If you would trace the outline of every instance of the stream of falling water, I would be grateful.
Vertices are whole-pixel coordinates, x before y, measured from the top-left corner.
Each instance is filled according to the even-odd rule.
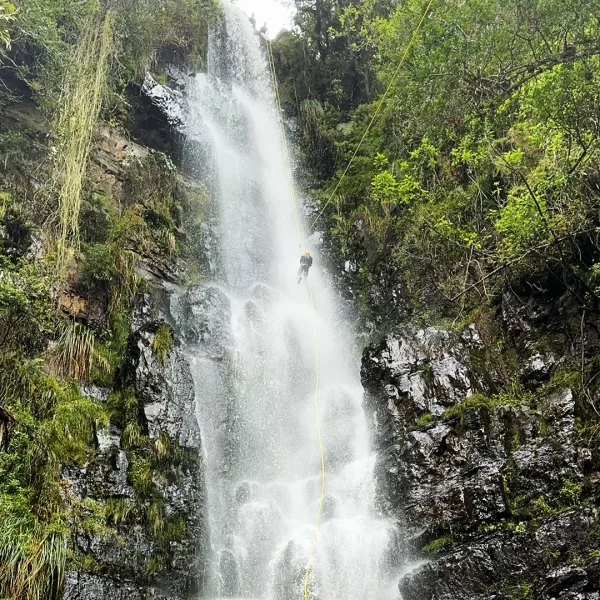
[[[320,462],[313,402],[315,374],[312,312],[306,284],[295,281],[299,257],[290,192],[267,63],[262,41],[239,10],[225,3],[225,22],[210,35],[208,74],[198,74],[187,84],[185,125],[198,150],[187,157],[205,177],[218,201],[219,266],[214,281],[203,284],[199,293],[209,307],[203,327],[209,332],[220,331],[221,339],[205,335],[204,342],[187,349],[193,359],[198,405],[198,416],[203,435],[210,534],[208,589],[205,595],[210,598],[254,598],[262,600],[302,600],[305,567],[316,517],[320,490]],[[320,410],[327,471],[325,504],[311,576],[311,598],[322,600],[397,600],[397,573],[388,565],[393,526],[373,514],[375,456],[370,449],[368,427],[362,407],[359,355],[336,297],[319,265],[317,251],[311,277],[315,301],[320,362]]]

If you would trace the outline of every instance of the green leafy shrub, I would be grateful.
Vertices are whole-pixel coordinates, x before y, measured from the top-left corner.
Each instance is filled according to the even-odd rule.
[[[0,254],[0,351],[5,352],[17,350],[27,356],[32,356],[43,350],[55,327],[55,316],[50,292],[51,282],[42,265],[19,261],[15,264]]]
[[[40,360],[24,360],[17,354],[0,354],[0,379],[3,384],[0,393],[0,403],[14,415],[16,426],[6,452],[0,452],[0,562],[0,595],[4,597],[43,600],[56,598],[61,587],[67,558],[67,548],[71,533],[66,523],[76,521],[76,515],[64,504],[59,487],[61,465],[71,464],[81,465],[94,454],[93,442],[95,428],[107,424],[107,416],[101,405],[80,395],[76,386],[65,382],[60,382],[45,373]],[[104,517],[96,515],[97,523]],[[92,526],[88,519],[86,526]]]

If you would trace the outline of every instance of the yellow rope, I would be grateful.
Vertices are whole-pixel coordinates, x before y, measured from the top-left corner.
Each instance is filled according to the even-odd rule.
[[[434,1],[430,0],[415,30],[387,87],[384,94],[378,104],[376,110],[367,127],[349,162],[329,198],[317,216],[313,221],[311,225],[311,230],[320,218],[327,207],[331,202],[354,161],[358,153],[372,126],[377,118],[390,91],[407,57],[410,50],[413,45]]]
[[[321,485],[319,502],[315,526],[308,558],[305,569],[304,586],[304,600],[309,600],[309,584],[311,569],[319,531],[325,492],[325,483],[326,477],[324,448],[322,439],[319,412],[319,366],[317,322],[310,275],[307,275],[313,323],[313,331],[315,363],[314,407],[318,442],[320,454],[321,478]],[[284,151],[288,182],[290,187],[293,211],[299,246],[302,247],[301,240],[301,231],[288,147],[283,121],[279,92],[271,43],[267,39],[268,59],[272,78],[281,137]]]
[[[309,275],[307,276],[313,319],[314,342],[315,354],[315,365],[316,371],[314,397],[314,406],[316,421],[318,443],[320,451],[321,473],[321,485],[319,502],[316,521],[310,550],[305,569],[304,588],[304,600],[309,600],[309,581],[313,557],[315,552],[323,506],[325,491],[325,467],[324,448],[322,440],[319,412],[318,392],[319,390],[319,364],[316,313],[314,307],[312,287]]]

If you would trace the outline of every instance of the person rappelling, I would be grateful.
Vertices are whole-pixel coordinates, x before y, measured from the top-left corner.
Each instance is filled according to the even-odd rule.
[[[267,22],[265,21],[262,27],[260,28],[259,33],[262,34],[265,39],[266,39],[268,32]]]
[[[256,19],[254,11],[249,19],[253,29],[254,31],[256,28]]]
[[[300,267],[298,273],[298,283],[301,283],[302,277],[306,278],[308,276],[309,270],[313,263],[313,259],[309,250],[306,250],[304,254],[300,257]]]

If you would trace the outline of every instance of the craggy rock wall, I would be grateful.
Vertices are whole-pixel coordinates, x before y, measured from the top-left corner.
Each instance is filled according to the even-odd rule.
[[[600,523],[595,501],[598,480],[592,464],[592,454],[577,434],[579,406],[574,390],[564,384],[574,380],[557,372],[553,354],[540,354],[532,342],[521,339],[523,351],[516,359],[518,373],[512,377],[513,392],[502,392],[502,369],[473,323],[458,333],[434,328],[420,329],[408,327],[390,334],[364,351],[362,370],[366,410],[373,423],[378,459],[376,474],[380,509],[398,520],[414,560],[429,559],[398,582],[404,600],[446,600],[504,598],[600,598]],[[523,318],[519,333],[535,331]],[[505,316],[512,312],[505,306]],[[514,315],[508,320],[515,325]]]
[[[123,431],[113,423],[107,432],[97,432],[98,452],[96,459],[83,469],[67,469],[64,473],[66,496],[79,500],[90,499],[116,507],[113,519],[116,533],[108,536],[103,532],[76,536],[76,548],[90,559],[91,570],[72,570],[67,575],[65,600],[125,599],[135,598],[175,599],[200,590],[204,568],[202,553],[206,546],[205,507],[200,432],[196,421],[194,386],[188,364],[178,349],[174,347],[162,361],[153,349],[157,329],[164,325],[149,295],[143,294],[137,300],[127,354],[120,376],[128,391],[128,402],[133,402],[142,439],[123,442]],[[107,401],[108,390],[88,390],[101,401]],[[149,466],[149,479],[145,481],[137,470]]]

